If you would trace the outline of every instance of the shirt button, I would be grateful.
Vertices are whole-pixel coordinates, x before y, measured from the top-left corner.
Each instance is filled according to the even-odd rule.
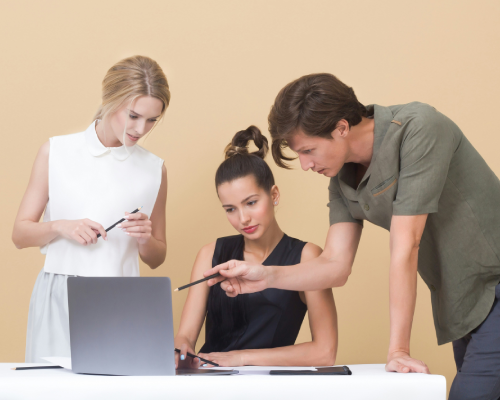
[[[434,285],[430,285],[430,290],[434,292],[435,290],[436,292],[436,289]]]
[[[365,204],[364,207],[364,208],[367,212],[370,208],[368,204]]]

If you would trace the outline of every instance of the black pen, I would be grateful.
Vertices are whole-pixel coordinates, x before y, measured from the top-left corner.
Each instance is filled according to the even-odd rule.
[[[216,274],[211,275],[199,280],[188,284],[175,289],[174,288],[174,292],[182,290],[188,288],[192,286],[206,281],[213,278],[220,276],[220,273],[216,273]]]
[[[107,232],[112,229],[117,225],[126,220],[126,218],[123,218],[117,222],[109,227],[105,230]],[[137,213],[142,207],[142,206],[138,208],[130,213],[131,214]],[[101,235],[100,232],[97,236],[98,239]]]
[[[33,367],[15,367],[10,369],[15,370],[26,370],[43,369],[60,369],[64,367],[58,366],[35,366]]]

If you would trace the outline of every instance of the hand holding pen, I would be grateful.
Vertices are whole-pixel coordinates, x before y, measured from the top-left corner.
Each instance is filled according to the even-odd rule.
[[[54,229],[55,229],[59,236],[75,241],[84,246],[97,243],[97,239],[102,235],[104,240],[107,240],[107,232],[102,225],[89,219],[85,218],[86,219],[74,220],[57,220],[53,222]]]
[[[175,361],[176,369],[198,369],[201,364],[199,358],[195,357],[190,357],[186,354],[191,353],[191,354],[195,353],[193,346],[191,346],[185,341],[176,337],[175,344],[176,349],[175,356]]]
[[[190,346],[186,343],[181,341],[180,345],[178,338],[175,343],[182,349],[175,348],[175,363],[176,369],[195,369],[199,368],[201,363],[202,368],[208,365],[218,367],[219,365],[212,361],[205,359],[194,354],[194,350],[192,350],[192,346]],[[191,349],[191,352],[187,351]]]
[[[98,238],[102,236],[104,240],[107,240],[107,232],[116,227],[122,227],[123,232],[131,236],[136,237],[139,243],[148,241],[151,236],[151,222],[146,214],[138,213],[142,206],[130,213],[126,213],[126,216],[106,229],[100,224],[87,218],[78,220],[60,220],[54,221],[54,227],[59,235],[67,239],[73,240],[85,246],[97,243]]]
[[[121,229],[123,233],[135,238],[139,244],[143,244],[147,243],[150,239],[152,234],[152,223],[149,218],[147,214],[142,213],[138,212],[132,213],[126,213],[124,220],[116,226],[116,227]],[[139,210],[143,207],[141,207],[137,210]]]

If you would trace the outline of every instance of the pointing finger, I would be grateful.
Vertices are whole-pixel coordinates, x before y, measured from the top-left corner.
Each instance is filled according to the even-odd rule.
[[[240,277],[246,274],[248,270],[248,269],[246,265],[237,265],[239,266],[234,266],[233,268],[225,270],[220,270],[219,272],[223,277],[228,278],[235,278]]]
[[[230,262],[225,262],[225,263],[218,265],[215,267],[209,270],[205,271],[203,275],[205,277],[219,273],[220,270],[224,269],[228,269],[229,263]]]

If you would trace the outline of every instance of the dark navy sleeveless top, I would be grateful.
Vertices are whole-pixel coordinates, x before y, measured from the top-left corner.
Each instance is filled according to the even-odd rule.
[[[220,283],[210,288],[207,306],[206,325],[206,341],[200,351],[204,353],[237,350],[270,348],[293,345],[297,337],[306,312],[307,308],[300,298],[299,292],[279,289],[267,289],[261,292],[239,295],[234,298],[229,298],[220,287]],[[307,243],[290,237],[285,234],[281,240],[262,265],[288,266],[300,263],[302,250]],[[232,259],[243,260],[244,240],[243,235],[236,235],[217,239],[216,245],[212,262],[212,267]]]

